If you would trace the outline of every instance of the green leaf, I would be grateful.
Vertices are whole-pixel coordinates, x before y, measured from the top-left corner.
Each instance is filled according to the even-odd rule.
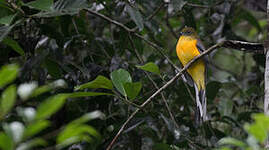
[[[18,65],[12,64],[4,66],[3,66],[0,71],[0,88],[1,88],[10,83],[14,80],[16,79],[19,69]]]
[[[97,140],[100,140],[101,138],[100,134],[96,131],[97,130],[90,126],[89,125],[80,125],[80,124],[69,124],[69,125],[67,125],[67,127],[58,135],[58,137],[57,137],[57,144],[61,144],[65,146],[75,143],[75,142],[78,142],[78,140],[74,140],[73,142],[72,139],[76,138],[75,139],[79,139],[79,141],[86,141],[86,142],[91,142],[92,141],[92,138],[91,137],[95,137]],[[72,141],[72,142],[69,143],[68,141]]]
[[[13,13],[10,8],[8,2],[9,1],[1,0],[0,1],[0,17],[7,16],[7,15],[11,15]]]
[[[5,38],[15,25],[14,23],[13,25],[9,26],[1,26],[0,29],[0,41],[1,43],[4,38]]]
[[[60,79],[56,80],[51,83],[50,84],[41,86],[37,88],[32,92],[31,97],[35,97],[42,94],[50,91],[54,89],[61,88],[65,88],[66,86],[66,84],[64,80],[63,79]]]
[[[130,76],[129,72],[123,69],[118,69],[120,70],[113,71],[110,75],[111,81],[112,79],[113,84],[116,88],[123,96],[127,96],[127,94],[125,90],[124,89],[124,84],[128,82],[132,82],[131,76]]]
[[[76,87],[75,86],[75,90],[81,90],[87,88],[93,88],[93,89],[97,88],[112,89],[113,89],[113,86],[111,81],[107,78],[103,76],[99,75],[96,79],[90,82],[80,85]]]
[[[74,0],[76,1],[72,0],[57,0],[59,1],[55,2],[54,9],[57,10],[72,10],[77,11],[81,9],[85,8],[89,5],[87,5],[87,0]]]
[[[21,55],[24,56],[25,54],[23,50],[19,44],[14,40],[8,37],[7,37],[5,38],[4,38],[2,42],[6,45],[10,46],[12,49]]]
[[[187,2],[188,1],[180,0],[171,0],[171,3],[173,7],[176,12],[179,11],[181,11],[183,7]]]
[[[28,125],[25,130],[24,135],[24,139],[26,139],[32,137],[40,132],[46,128],[50,125],[50,122],[46,120],[41,120],[37,121],[33,123]]]
[[[135,8],[130,6],[129,4],[126,4],[126,9],[131,18],[135,23],[138,27],[140,31],[144,28],[143,19],[141,14],[138,9]]]
[[[237,146],[241,148],[243,148],[247,145],[245,143],[241,141],[234,138],[228,137],[224,138],[221,139],[221,141],[220,139],[218,143],[221,145],[228,145]]]
[[[56,112],[64,105],[66,98],[72,98],[83,97],[92,96],[109,95],[113,95],[109,93],[87,92],[77,92],[75,93],[66,93],[60,94],[53,96],[52,96],[47,99],[42,103],[41,103],[37,109],[36,117],[35,118],[36,120],[49,118],[50,116]]]
[[[7,26],[10,25],[17,14],[13,14],[11,15],[5,16],[1,18],[0,19],[0,24],[7,25]]]
[[[233,108],[233,104],[234,104],[232,100],[228,99],[224,99],[220,101],[218,105],[218,109],[220,114],[223,116],[230,116],[232,114]]]
[[[124,84],[124,88],[126,92],[128,98],[131,100],[135,99],[140,92],[142,87],[142,83],[140,82],[130,83],[132,82],[128,82]]]
[[[12,138],[11,138],[2,132],[0,134],[0,149],[5,150],[13,150],[14,148],[14,144],[12,140]]]
[[[62,148],[74,143],[84,141],[89,142],[93,142],[93,138],[94,136],[96,140],[100,140],[101,138],[101,136],[93,127],[83,124],[89,121],[94,119],[99,118],[103,119],[104,118],[104,114],[99,111],[95,111],[86,114],[79,118],[69,123],[59,135],[58,134],[57,141],[57,148],[61,149]]]
[[[57,78],[61,78],[62,74],[60,68],[60,67],[55,61],[48,59],[46,59],[45,62],[45,66],[48,71],[49,74],[53,77],[57,79]]]
[[[24,5],[29,7],[32,8],[45,11],[49,11],[52,10],[53,2],[53,0],[35,0],[37,1],[28,2],[30,3],[25,3]]]
[[[87,97],[92,96],[110,95],[113,95],[111,93],[107,93],[97,92],[75,92],[73,93],[67,93],[62,95],[65,95],[70,98]]]
[[[160,71],[158,66],[155,64],[151,62],[148,63],[142,66],[136,66],[136,67],[141,69],[147,71],[158,74],[159,75],[160,75]]]
[[[59,110],[64,104],[66,99],[69,96],[65,94],[57,94],[59,95],[52,96],[48,98],[43,102],[41,103],[37,109],[37,111],[35,119],[39,120],[40,119],[44,119],[48,118],[53,114]]]
[[[253,115],[253,117],[255,121],[256,122],[250,125],[245,125],[245,129],[252,135],[261,143],[263,143],[267,137],[267,134],[269,130],[269,117],[264,115],[264,114],[260,113],[262,114],[257,114]]]
[[[86,8],[88,5],[86,0],[59,0],[55,2],[52,9],[49,11],[45,12],[41,12],[37,14],[33,15],[36,17],[53,17],[65,15],[73,15],[77,14],[80,10]]]
[[[15,103],[16,99],[16,86],[14,85],[12,85],[10,86],[2,93],[1,100],[1,106],[0,104],[1,109],[0,110],[2,114],[0,115],[3,116],[9,112]]]
[[[52,91],[52,87],[48,85],[44,85],[37,88],[33,90],[35,91],[32,92],[30,97],[35,97],[42,94],[50,91],[51,89]]]

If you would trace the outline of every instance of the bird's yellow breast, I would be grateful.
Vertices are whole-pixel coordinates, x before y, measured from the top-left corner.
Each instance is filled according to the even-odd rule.
[[[176,50],[178,57],[184,67],[190,60],[199,55],[200,53],[196,45],[197,44],[197,40],[194,38],[185,36],[181,36],[178,41],[176,48]],[[200,59],[201,60],[196,61],[187,71],[190,75],[196,84],[199,90],[205,88],[205,79],[204,81],[205,75],[205,63],[204,61]]]
[[[196,46],[197,42],[197,40],[195,39],[190,38],[185,36],[181,36],[178,41],[176,49],[177,53],[178,56],[181,62],[184,66],[191,60],[195,57],[199,55],[200,53]]]

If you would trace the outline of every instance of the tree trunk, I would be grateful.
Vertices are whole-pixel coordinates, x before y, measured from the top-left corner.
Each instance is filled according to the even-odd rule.
[[[265,77],[265,88],[264,105],[264,113],[269,116],[269,0],[267,2],[267,38],[264,43],[265,53],[266,57],[265,72],[264,79]],[[269,146],[269,138],[268,138],[265,144],[265,146],[268,150]]]

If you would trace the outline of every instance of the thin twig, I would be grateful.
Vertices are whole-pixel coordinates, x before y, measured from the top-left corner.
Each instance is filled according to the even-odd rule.
[[[25,13],[16,3],[8,1],[6,2],[11,6],[8,6],[15,10],[19,11],[21,14],[25,16]]]
[[[163,3],[149,16],[148,16],[146,20],[149,21],[160,11],[165,4],[163,1]]]
[[[186,3],[186,5],[194,7],[203,8],[210,8],[212,6],[203,5],[191,3]]]
[[[129,28],[121,23],[110,18],[102,14],[97,12],[90,9],[85,8],[84,10],[90,13],[103,19],[109,21],[109,22],[114,24],[120,27],[129,32],[132,32],[132,29]]]
[[[135,33],[133,33],[135,36],[141,39],[147,43],[149,45],[155,49],[169,62],[176,70],[180,71],[180,68],[179,68],[172,62],[173,61],[169,59],[164,53],[164,49],[160,47],[154,43],[148,40],[144,37],[139,34]]]
[[[86,11],[90,13],[118,26],[122,28],[128,32],[133,34],[137,37],[143,40],[152,47],[156,49],[160,54],[164,56],[164,58],[168,60],[168,61],[175,69],[180,70],[164,53],[164,52],[163,48],[160,47],[154,43],[148,40],[139,34],[135,32],[134,31],[123,24],[108,17],[102,14],[97,12],[90,9],[83,9]],[[221,47],[230,48],[237,50],[248,52],[261,53],[265,50],[264,49],[263,44],[259,43],[254,43],[242,41],[228,40],[227,41],[223,41],[220,43],[222,43]]]
[[[179,128],[179,126],[176,121],[174,115],[172,113],[172,111],[171,111],[167,101],[163,93],[161,93],[161,96],[163,101],[170,116],[170,117],[172,120],[176,128]],[[141,63],[144,63],[144,60],[143,59],[138,52],[136,48],[132,39],[131,35],[129,34],[128,36],[132,47],[136,54],[138,59],[139,59]],[[150,76],[148,72],[144,71],[144,72],[148,78],[152,83],[157,90],[159,89],[158,85],[156,83]]]
[[[79,34],[78,28],[74,19],[75,18],[72,18],[72,22],[74,27],[77,34]]]
[[[121,127],[120,129],[109,145],[106,150],[110,150],[117,139],[131,119],[133,119],[136,114],[142,109],[150,102],[151,102],[153,98],[159,94],[159,93],[165,89],[171,84],[180,76],[181,76],[183,72],[184,72],[196,61],[202,57],[208,54],[214,50],[219,47],[224,43],[222,42],[217,44],[216,44],[205,51],[198,56],[191,60],[188,64],[184,66],[184,68],[179,71],[176,75],[160,88],[153,94],[142,104],[141,103],[140,108],[137,108],[129,117],[124,123]]]
[[[114,143],[122,132],[130,120],[146,105],[157,95],[163,90],[166,88],[178,78],[193,62],[214,50],[215,49],[221,47],[232,48],[238,50],[244,51],[246,52],[263,53],[264,49],[263,44],[259,43],[254,43],[239,41],[234,41],[230,40],[226,41],[223,41],[211,47],[206,51],[205,51],[191,61],[181,70],[164,54],[164,52],[163,48],[162,48],[157,45],[134,31],[121,23],[95,11],[93,11],[89,9],[83,9],[86,11],[107,21],[120,27],[130,33],[143,40],[148,44],[159,52],[163,57],[167,59],[167,60],[172,66],[178,70],[180,70],[176,75],[163,86],[147,99],[141,106],[141,108],[137,108],[129,117],[122,126],[107,148],[107,150],[111,149]]]
[[[157,14],[162,8],[165,4],[164,1],[151,15],[146,18],[146,21],[150,21],[156,14],[157,16]],[[138,28],[138,26],[137,26],[132,29],[131,29],[134,33]]]
[[[169,18],[168,9],[166,12],[166,17],[165,18],[167,27],[168,27],[173,36],[177,41],[178,37],[172,27],[169,22]],[[184,82],[183,83],[187,90],[189,95],[195,104],[195,102],[196,101],[190,90],[189,86]]]

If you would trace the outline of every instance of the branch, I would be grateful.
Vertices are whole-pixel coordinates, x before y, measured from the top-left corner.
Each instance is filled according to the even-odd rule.
[[[160,54],[164,56],[178,71],[179,69],[179,68],[175,66],[172,62],[163,52],[164,50],[160,47],[154,43],[148,40],[133,30],[129,28],[123,24],[106,16],[102,14],[97,12],[90,9],[83,9],[86,11],[107,21],[120,27],[128,32],[133,34],[137,37],[143,40],[148,44],[160,52]],[[256,43],[241,41],[229,40],[225,40],[227,41],[221,42],[223,44],[219,47],[223,47],[237,50],[247,52],[259,53],[263,53],[264,49],[264,47],[262,43]]]
[[[193,59],[182,69],[171,79],[165,84],[160,88],[153,94],[142,104],[141,103],[140,108],[137,108],[129,117],[124,123],[121,127],[120,129],[109,145],[106,150],[110,150],[117,139],[131,119],[133,119],[136,114],[142,109],[150,102],[151,102],[154,97],[155,97],[161,92],[165,89],[171,84],[179,77],[181,76],[183,72],[184,72],[195,62],[199,59],[208,54],[214,50],[219,47],[223,44],[223,42],[221,43],[216,44],[205,51],[198,56]]]
[[[268,116],[269,116],[269,0],[267,2],[267,40],[264,41],[264,50],[266,55],[265,70],[264,78],[265,82],[264,93],[265,91],[264,102],[264,114]],[[269,149],[269,139],[267,136],[267,139],[265,143],[265,148],[268,149]]]
[[[264,51],[264,47],[262,43],[255,43],[242,41],[228,40],[227,41],[226,40],[222,46],[223,47],[231,49],[233,49],[246,52],[261,53],[265,52]]]
[[[166,99],[163,93],[161,93],[161,96],[163,101],[170,116],[170,117],[172,120],[176,128],[179,128],[179,125],[178,125],[172,112],[170,109],[170,108]],[[135,52],[137,56],[137,57],[141,63],[144,63],[144,61],[142,57],[138,52],[136,48],[132,38],[130,34],[128,35],[130,36],[128,36],[132,47]],[[144,71],[144,72],[149,80],[150,80],[156,89],[157,91],[159,88],[157,84],[151,77],[148,72]]]
[[[148,16],[146,20],[149,21],[158,13],[165,4],[163,1],[163,3],[149,16]]]
[[[149,16],[147,17],[145,21],[150,21],[156,14],[157,16],[157,14],[162,8],[165,4],[163,1],[160,6]],[[138,28],[138,26],[137,26],[132,29],[131,29],[134,33]]]
[[[103,19],[108,21],[109,22],[114,24],[120,27],[129,32],[132,32],[132,30],[126,26],[121,23],[110,18],[102,14],[87,8],[84,9],[84,10],[90,13]]]
[[[83,9],[93,15],[97,16],[109,22],[118,26],[137,37],[143,40],[148,44],[155,49],[168,60],[169,63],[175,68],[180,71],[171,79],[164,85],[160,88],[152,95],[142,104],[141,103],[140,108],[137,108],[129,117],[125,122],[120,129],[107,148],[107,150],[110,150],[117,139],[131,119],[142,109],[150,102],[151,102],[153,98],[165,89],[179,77],[188,68],[191,64],[205,55],[213,51],[214,49],[222,47],[229,48],[241,51],[248,52],[258,53],[262,53],[264,52],[264,48],[262,44],[260,43],[253,43],[241,41],[235,41],[231,40],[223,41],[211,47],[189,62],[184,68],[180,70],[164,53],[164,49],[137,33],[123,24],[108,17],[95,11],[93,11],[89,9]],[[269,64],[269,53],[268,55],[268,66]],[[268,100],[269,98],[269,88],[268,90]],[[268,79],[269,77],[269,68],[268,70]]]

